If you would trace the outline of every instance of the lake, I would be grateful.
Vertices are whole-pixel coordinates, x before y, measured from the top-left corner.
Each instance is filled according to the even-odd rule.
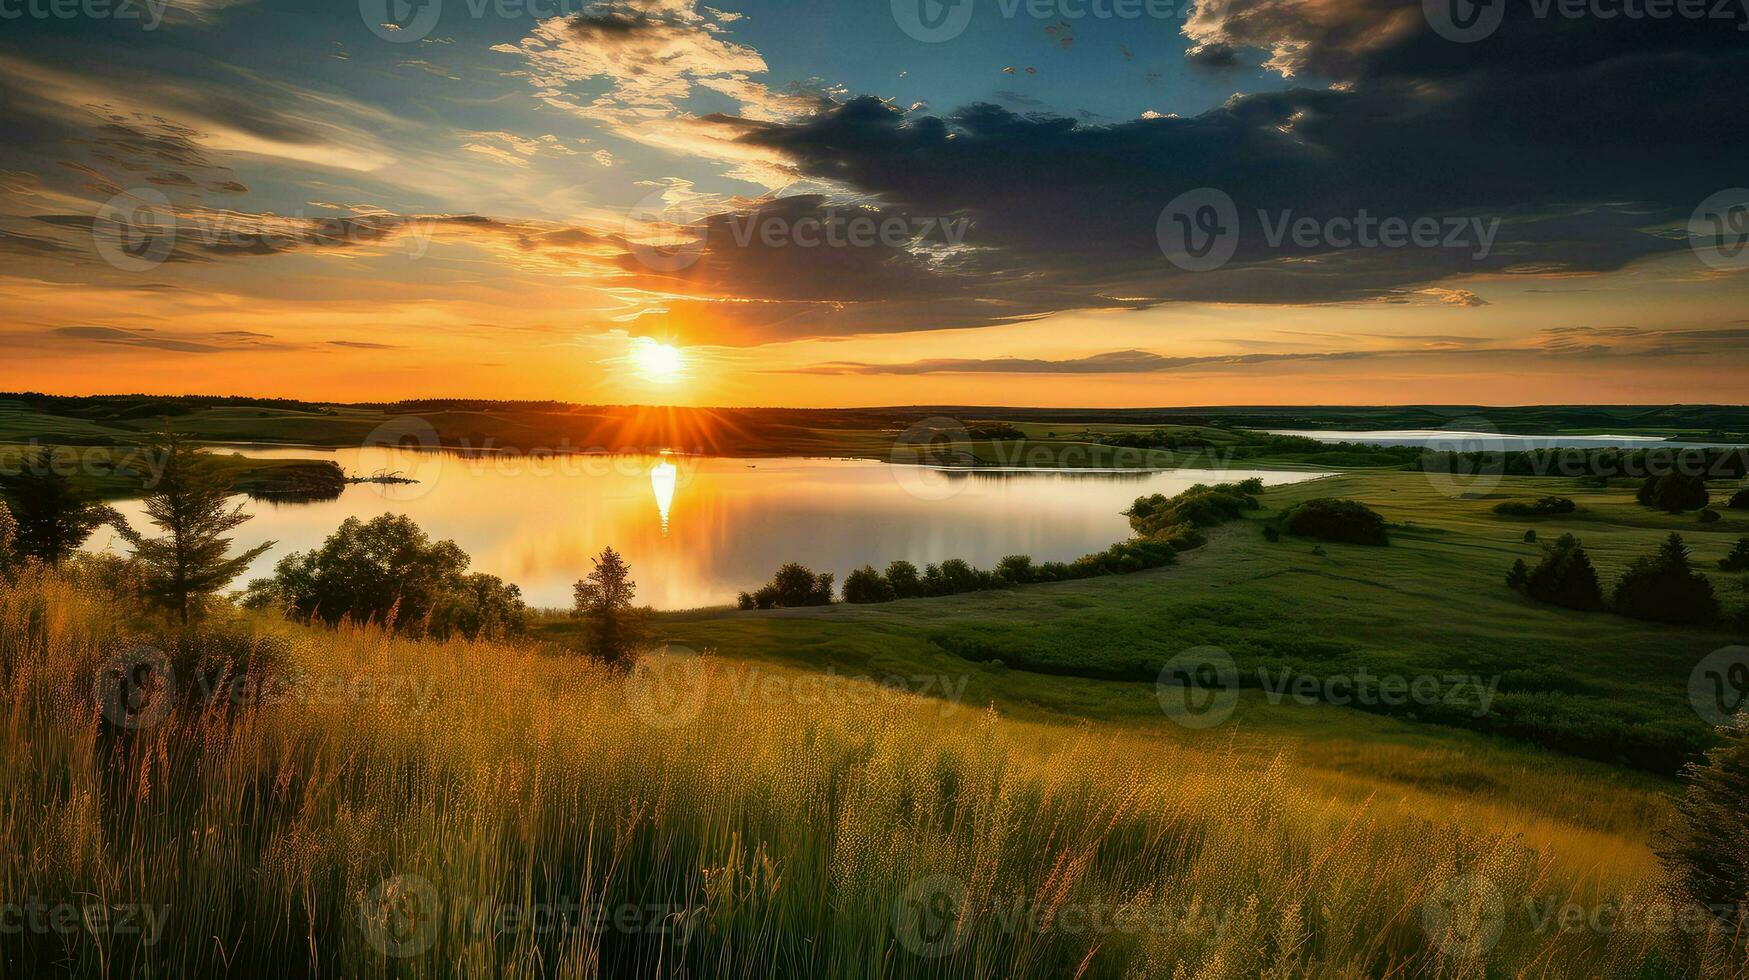
[[[1660,437],[1635,435],[1523,435],[1453,430],[1380,430],[1360,431],[1271,429],[1272,434],[1301,436],[1329,443],[1349,442],[1386,446],[1426,447],[1436,451],[1471,452],[1542,449],[1637,448],[1661,447],[1674,448],[1702,448],[1724,445],[1717,443],[1671,441]]]
[[[307,503],[245,502],[253,518],[234,534],[238,550],[272,539],[279,544],[255,563],[249,577],[266,575],[281,555],[318,546],[347,516],[367,519],[389,512],[411,516],[434,538],[455,540],[474,559],[472,570],[493,573],[520,586],[533,607],[570,607],[573,583],[591,569],[590,558],[611,544],[631,563],[640,601],[667,610],[733,603],[737,592],[757,589],[785,561],[835,573],[839,584],[853,568],[905,558],[919,565],[958,556],[986,569],[1007,554],[1026,553],[1040,561],[1073,559],[1130,536],[1122,511],[1139,495],[1179,492],[1193,484],[1235,481],[1255,476],[1271,486],[1314,478],[1318,473],[1243,470],[973,472],[835,459],[739,459],[685,456],[462,456],[454,454],[368,448],[331,451],[294,449],[236,450],[255,457],[334,459],[352,476],[394,471],[421,481],[415,485],[352,485],[336,500]],[[121,501],[116,506],[135,526],[145,527],[139,501]],[[89,545],[125,553],[126,547],[105,529]]]

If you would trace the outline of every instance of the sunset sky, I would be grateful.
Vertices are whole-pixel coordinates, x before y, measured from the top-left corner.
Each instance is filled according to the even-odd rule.
[[[1486,38],[1455,42],[1404,0],[1234,0],[1183,10],[1164,0],[959,0],[606,3],[487,0],[68,0],[75,17],[38,16],[49,0],[6,0],[0,32],[0,390],[266,395],[351,401],[446,396],[723,405],[1046,405],[1742,402],[1749,359],[1749,253],[1694,233],[1749,198],[1749,37],[1741,20],[1538,18],[1518,3]],[[1189,269],[1161,238],[1181,203],[1226,198],[1238,217],[1231,258],[1212,269]],[[1352,243],[1330,230],[1366,220],[1433,221],[1440,241],[1391,247]],[[935,39],[916,17],[923,12],[971,18]],[[1303,217],[1320,229],[1302,240],[1271,231]],[[842,233],[815,243],[822,219]]]

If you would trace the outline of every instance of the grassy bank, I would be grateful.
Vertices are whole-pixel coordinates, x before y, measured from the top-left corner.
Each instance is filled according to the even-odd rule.
[[[320,631],[243,616],[209,625],[197,650],[101,592],[30,574],[0,590],[0,830],[13,845],[0,863],[0,894],[115,909],[149,906],[159,926],[151,940],[105,928],[0,935],[9,975],[690,976],[1685,976],[1700,972],[1694,938],[1667,928],[1562,928],[1547,910],[1617,908],[1633,923],[1658,895],[1658,867],[1647,848],[1664,813],[1658,792],[1603,775],[1552,766],[1498,794],[1358,776],[1365,767],[1437,771],[1453,753],[1406,744],[1359,745],[1365,766],[1321,766],[1287,740],[1191,732],[1163,720],[1084,721],[893,692],[779,667],[706,658],[657,659],[626,677],[540,646],[414,642],[367,629]],[[178,678],[174,703],[149,698],[121,729],[92,702],[93,679],[121,647],[143,640],[168,651]],[[278,693],[199,700],[198,675],[213,689]],[[221,677],[300,682],[226,688]]]
[[[1730,613],[1749,603],[1744,573],[1722,573],[1714,565],[1749,528],[1740,511],[1712,524],[1640,507],[1629,485],[1585,489],[1571,480],[1508,478],[1472,499],[1451,499],[1442,484],[1420,473],[1369,471],[1268,490],[1263,510],[1210,534],[1210,543],[1163,570],[1092,580],[878,605],[747,613],[704,611],[662,617],[664,636],[696,648],[714,648],[734,657],[882,673],[915,671],[955,660],[971,673],[973,688],[1014,703],[1085,715],[1117,716],[1157,712],[1152,685],[1165,662],[1187,649],[1213,644],[1232,656],[1246,690],[1236,723],[1271,724],[1285,709],[1264,699],[1263,678],[1391,673],[1407,677],[1482,677],[1498,684],[1486,713],[1470,703],[1368,707],[1407,722],[1433,721],[1502,735],[1588,757],[1670,774],[1711,736],[1689,703],[1689,675],[1702,656],[1743,639],[1724,627],[1673,627],[1602,613],[1576,613],[1532,602],[1505,586],[1503,576],[1517,557],[1535,561],[1541,546],[1523,541],[1527,528],[1550,540],[1567,530],[1582,538],[1606,584],[1674,529],[1681,532]],[[1265,540],[1260,525],[1295,502],[1327,495],[1368,503],[1394,525],[1387,548],[1331,544]],[[1577,502],[1574,513],[1532,521],[1494,514],[1495,503],[1559,493]],[[543,625],[548,634],[572,643],[576,624],[559,619]],[[1065,684],[1068,677],[1115,683]]]

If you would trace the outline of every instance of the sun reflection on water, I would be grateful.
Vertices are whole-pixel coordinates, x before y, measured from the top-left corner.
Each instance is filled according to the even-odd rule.
[[[665,457],[651,467],[649,475],[660,518],[661,531],[665,537],[669,528],[669,516],[676,485],[677,468]]]

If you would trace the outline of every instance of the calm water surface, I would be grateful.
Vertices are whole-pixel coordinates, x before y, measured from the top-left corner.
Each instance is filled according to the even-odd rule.
[[[1258,471],[955,473],[869,461],[629,456],[485,457],[375,449],[324,450],[241,450],[247,456],[334,459],[352,475],[394,471],[421,481],[413,486],[351,486],[337,500],[301,504],[246,501],[255,517],[234,536],[239,549],[273,539],[279,544],[252,567],[250,576],[265,575],[285,553],[315,547],[347,517],[371,518],[387,512],[410,515],[434,538],[455,540],[474,560],[472,570],[493,573],[520,586],[532,606],[569,607],[572,584],[591,568],[590,557],[611,544],[631,562],[640,600],[665,609],[732,603],[737,592],[757,588],[786,560],[843,576],[858,566],[907,559],[920,565],[956,556],[987,568],[1008,553],[1028,553],[1038,561],[1075,559],[1130,535],[1122,512],[1138,495],[1178,492],[1192,485],[1260,477],[1268,485],[1299,482],[1322,474]],[[129,520],[144,527],[137,500],[117,505]],[[90,546],[126,551],[106,530]]]

